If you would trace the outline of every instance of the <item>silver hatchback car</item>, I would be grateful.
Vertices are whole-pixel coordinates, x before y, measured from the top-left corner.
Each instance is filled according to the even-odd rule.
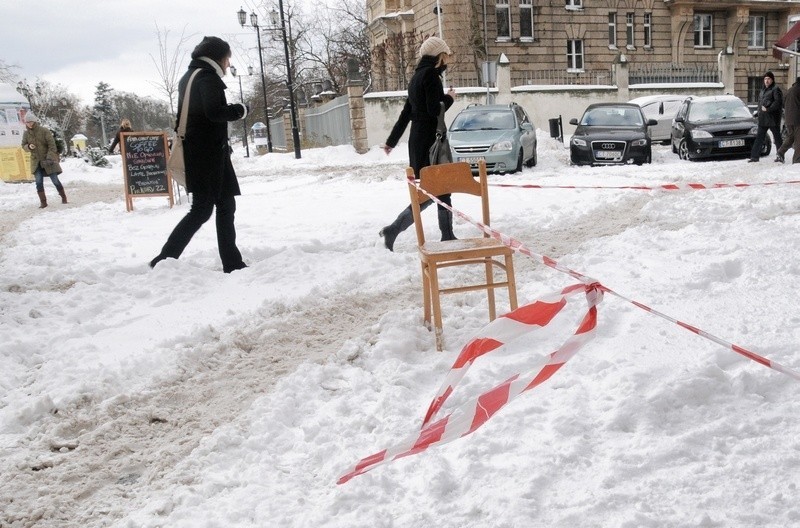
[[[470,105],[457,115],[450,126],[448,134],[454,162],[469,162],[475,171],[480,160],[486,161],[487,172],[496,173],[508,173],[522,170],[523,164],[533,168],[537,162],[537,145],[535,129],[524,109],[516,103],[505,105]]]

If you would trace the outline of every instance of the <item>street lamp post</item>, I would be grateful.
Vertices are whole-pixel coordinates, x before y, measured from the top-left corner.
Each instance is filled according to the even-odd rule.
[[[283,0],[279,0],[278,4],[280,13],[280,28],[277,27],[278,20],[274,10],[271,14],[273,28],[282,32],[287,74],[287,86],[289,98],[293,141],[296,160],[301,158],[299,131],[297,121],[297,114],[295,102],[292,76],[291,63],[289,54],[288,39],[284,15]]]
[[[254,12],[250,14],[250,22],[252,27],[254,27],[257,33],[257,41],[259,56],[259,61],[261,77],[261,81],[264,109],[265,122],[267,129],[267,142],[268,152],[273,152],[273,148],[270,130],[270,123],[265,83],[266,81],[263,64],[262,49],[260,33],[260,28],[258,22],[257,16]],[[247,14],[240,6],[240,10],[237,14],[239,23],[243,27],[245,26],[247,19]]]
[[[238,79],[240,91],[240,101],[244,104],[241,76],[237,76],[237,69],[232,64],[229,69],[232,75]],[[246,115],[243,121],[244,145],[246,149],[246,153],[245,157],[249,157],[249,146],[247,134],[247,122]],[[248,75],[252,75],[253,73],[252,67],[248,65]]]

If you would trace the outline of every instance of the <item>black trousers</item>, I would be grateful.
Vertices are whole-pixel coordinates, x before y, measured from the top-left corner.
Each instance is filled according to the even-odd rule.
[[[772,132],[777,150],[782,144],[781,127],[777,125],[767,127],[759,125],[756,138],[751,152],[751,159],[758,160],[761,156],[761,150],[765,140],[768,130]]]
[[[239,269],[243,266],[242,256],[236,245],[236,234],[234,222],[236,204],[234,196],[215,199],[212,195],[194,193],[190,210],[184,218],[175,227],[161,251],[160,258],[179,258],[182,253],[194,235],[209,218],[216,207],[216,229],[219,253],[222,261],[224,271],[228,272]]]

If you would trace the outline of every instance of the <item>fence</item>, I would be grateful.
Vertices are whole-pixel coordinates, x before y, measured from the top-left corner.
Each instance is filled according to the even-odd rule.
[[[673,65],[649,64],[635,67],[631,66],[629,74],[629,84],[658,84],[681,83],[714,83],[719,82],[719,69],[716,63],[712,64],[701,64],[681,66]]]
[[[511,76],[511,86],[541,85],[551,85],[582,86],[586,85],[609,86],[614,84],[612,70],[585,70],[577,72],[572,72],[562,69],[546,70],[512,71]]]
[[[318,147],[348,144],[352,142],[348,96],[343,95],[319,107],[307,110],[304,117],[305,127],[305,133],[304,140],[309,147]]]
[[[283,150],[287,150],[287,143],[283,116],[282,112],[269,121],[270,132],[272,141],[273,147]]]

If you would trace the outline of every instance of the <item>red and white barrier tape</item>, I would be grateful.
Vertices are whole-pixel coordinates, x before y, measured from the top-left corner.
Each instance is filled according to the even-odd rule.
[[[464,347],[431,405],[425,418],[420,432],[391,447],[359,461],[352,470],[340,478],[337,483],[342,484],[356,476],[397,459],[422,452],[431,446],[444,444],[470,434],[487,422],[494,414],[511,401],[523,393],[534,388],[548,379],[570,359],[594,336],[597,320],[597,305],[602,299],[602,291],[593,284],[578,284],[522,307],[496,319],[483,328],[478,337],[474,338]],[[431,421],[471,366],[478,358],[499,349],[524,334],[532,332],[545,326],[561,311],[571,297],[579,293],[585,293],[588,306],[574,334],[549,356],[543,356],[535,367],[526,373],[518,373],[472,400],[458,407],[442,418],[432,423]]]
[[[691,183],[664,184],[655,186],[633,185],[635,186],[592,186],[570,185],[549,185],[527,184],[512,184],[488,183],[489,186],[505,188],[546,189],[621,189],[644,190],[666,190],[670,191],[685,190],[706,190],[726,188],[740,188],[758,186],[771,186],[785,184],[795,184],[800,183],[800,180],[791,180],[789,181],[781,181],[746,183],[715,183],[711,184]]]
[[[745,357],[772,369],[800,380],[800,374],[796,371],[739,346],[678,320],[618,293],[603,285],[599,282],[584,275],[561,265],[552,258],[535,253],[523,245],[521,241],[515,239],[479,222],[462,212],[450,206],[423,190],[416,181],[409,179],[408,184],[425,194],[435,202],[451,211],[455,215],[472,224],[491,237],[499,241],[514,251],[539,261],[552,268],[577,278],[586,284],[596,283],[597,287],[648,312],[674,323],[683,328],[723,346]]]
[[[540,261],[549,267],[578,278],[582,283],[565,288],[561,291],[521,307],[490,322],[462,350],[430,405],[424,418],[420,432],[391,447],[363,459],[337,481],[339,485],[374,468],[400,458],[419,453],[434,445],[443,444],[470,434],[484,424],[498,411],[516,397],[546,381],[570,359],[593,337],[597,322],[597,306],[607,292],[640,308],[725,347],[747,358],[798,380],[800,376],[798,372],[626,297],[575,271],[560,265],[552,258],[534,253],[519,241],[475,220],[424,191],[411,178],[408,183],[457,216],[467,221],[514,251]],[[432,421],[477,359],[499,349],[522,335],[533,332],[548,325],[561,311],[572,296],[584,291],[587,300],[588,308],[574,334],[561,346],[524,375],[519,373],[432,423]]]

